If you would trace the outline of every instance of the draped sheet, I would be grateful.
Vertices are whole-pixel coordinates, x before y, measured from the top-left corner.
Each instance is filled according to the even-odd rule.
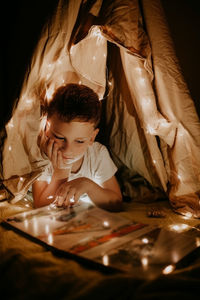
[[[174,210],[179,213],[199,218],[200,214],[199,192],[200,188],[200,124],[193,101],[188,91],[187,86],[182,76],[159,0],[149,1],[145,0],[85,1],[61,0],[53,17],[44,28],[32,59],[30,70],[26,75],[19,99],[11,119],[6,126],[6,133],[2,153],[3,158],[1,179],[4,185],[12,194],[14,202],[24,197],[30,185],[41,173],[48,162],[42,156],[36,142],[41,123],[41,109],[45,101],[51,101],[51,97],[55,89],[59,86],[70,82],[83,83],[94,89],[105,104],[104,127],[108,130],[102,133],[106,138],[106,143],[119,169],[125,195],[135,198],[134,177],[141,176],[159,195],[166,194]],[[89,30],[87,34],[80,36],[87,26]],[[88,20],[92,20],[88,27]]]

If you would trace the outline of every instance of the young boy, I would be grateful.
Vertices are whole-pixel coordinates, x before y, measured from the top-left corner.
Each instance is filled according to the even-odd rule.
[[[80,196],[86,193],[93,202],[98,206],[105,209],[116,211],[121,210],[122,196],[118,183],[114,175],[117,169],[110,157],[107,148],[94,140],[99,130],[97,127],[100,119],[101,109],[101,104],[96,93],[85,85],[69,84],[59,88],[55,93],[52,100],[46,109],[46,125],[42,136],[40,139],[39,144],[41,151],[45,153],[51,162],[51,167],[34,182],[32,187],[34,203],[34,207],[40,207],[54,202],[59,206],[70,206],[71,202],[75,203],[79,200]]]

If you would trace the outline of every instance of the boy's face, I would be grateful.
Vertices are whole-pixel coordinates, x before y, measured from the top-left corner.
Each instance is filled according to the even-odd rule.
[[[53,114],[47,121],[46,132],[47,136],[54,140],[62,154],[63,159],[64,163],[68,164],[72,164],[82,158],[89,145],[92,145],[98,132],[98,129],[94,129],[94,123],[79,121],[77,118],[72,121],[67,123],[60,120],[57,114]]]

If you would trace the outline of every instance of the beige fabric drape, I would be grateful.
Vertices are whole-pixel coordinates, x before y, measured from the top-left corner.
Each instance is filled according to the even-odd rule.
[[[15,202],[23,197],[31,183],[40,174],[47,163],[41,155],[36,143],[39,130],[41,113],[40,108],[44,101],[50,101],[53,91],[59,86],[68,82],[74,82],[86,84],[95,90],[101,99],[106,91],[106,108],[105,125],[109,130],[104,134],[109,134],[108,146],[119,169],[125,167],[124,182],[130,181],[126,189],[126,193],[133,197],[135,188],[131,184],[131,178],[138,174],[144,178],[151,186],[169,195],[170,202],[175,210],[180,213],[196,217],[200,216],[199,196],[200,184],[200,124],[194,105],[182,76],[159,0],[125,0],[85,1],[61,0],[54,17],[44,30],[33,57],[30,71],[25,78],[19,101],[12,118],[6,126],[7,137],[4,143],[3,156],[3,172],[2,177],[4,185],[13,193]],[[86,24],[88,13],[94,14],[94,23],[90,26],[88,34],[74,44],[75,39]],[[143,15],[140,10],[141,6]]]

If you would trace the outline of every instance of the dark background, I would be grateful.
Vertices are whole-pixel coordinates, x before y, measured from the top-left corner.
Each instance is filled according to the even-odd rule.
[[[1,43],[1,56],[0,89],[0,128],[4,126],[11,116],[12,106],[20,91],[22,82],[33,52],[36,45],[42,29],[44,25],[52,14],[59,0],[38,0],[30,1],[18,0],[16,1],[7,1],[1,10],[2,15],[1,20],[3,20],[1,26],[2,30]],[[161,0],[174,43],[176,53],[179,60],[183,75],[187,83],[192,97],[195,102],[198,114],[200,115],[200,83],[199,79],[200,59],[200,15],[199,0]]]

